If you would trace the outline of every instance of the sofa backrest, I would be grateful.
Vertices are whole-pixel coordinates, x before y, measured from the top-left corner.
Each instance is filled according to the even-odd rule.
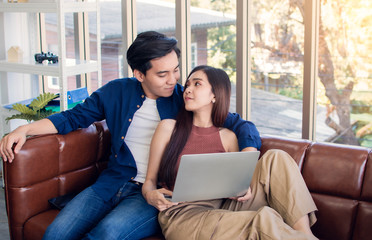
[[[261,155],[271,148],[281,149],[288,152],[296,161],[303,175],[305,181],[319,210],[316,214],[318,219],[317,223],[312,228],[316,236],[322,239],[338,239],[336,240],[351,239],[357,240],[366,239],[371,239],[372,233],[372,150],[370,149],[359,147],[326,143],[317,143],[304,140],[295,140],[278,137],[271,137],[267,136],[262,138],[262,142]]]
[[[308,187],[319,210],[318,214],[318,221],[314,228],[320,238],[331,239],[371,239],[372,229],[372,196],[368,190],[372,187],[371,170],[371,151],[365,148],[332,144],[315,143],[307,150],[302,173]]]

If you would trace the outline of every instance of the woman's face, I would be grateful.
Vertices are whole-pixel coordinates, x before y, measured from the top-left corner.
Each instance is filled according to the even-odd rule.
[[[215,97],[212,91],[212,88],[209,82],[206,74],[201,70],[200,70],[193,73],[189,78],[186,83],[186,87],[183,95],[185,104],[186,111],[197,111],[205,109],[211,110],[213,105],[212,101],[215,101]]]

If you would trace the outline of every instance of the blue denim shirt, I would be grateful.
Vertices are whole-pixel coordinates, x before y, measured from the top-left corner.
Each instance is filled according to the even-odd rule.
[[[65,134],[80,128],[85,128],[97,121],[105,119],[111,134],[111,153],[107,169],[102,172],[96,182],[92,187],[105,201],[109,201],[122,185],[137,175],[136,163],[128,147],[124,142],[124,138],[130,125],[135,112],[141,107],[145,98],[145,94],[139,81],[134,78],[124,78],[111,81],[93,93],[82,103],[69,110],[49,116],[48,119],[51,120],[60,134]],[[248,121],[241,119],[239,115],[230,113],[225,122],[225,126],[235,132],[238,138],[240,150],[250,146],[259,149],[261,145],[259,134],[254,124]],[[166,119],[174,119],[183,103],[183,87],[177,83],[173,95],[167,98],[161,97],[156,100],[157,106],[161,120]]]

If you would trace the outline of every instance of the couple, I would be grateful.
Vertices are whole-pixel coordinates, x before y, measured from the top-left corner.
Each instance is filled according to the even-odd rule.
[[[14,155],[23,146],[27,135],[54,133],[66,134],[78,128],[87,127],[94,122],[105,119],[111,133],[112,141],[110,161],[107,169],[103,171],[95,183],[76,196],[60,213],[46,231],[43,239],[140,239],[154,234],[160,230],[157,217],[160,209],[159,221],[167,238],[188,239],[190,235],[174,236],[177,231],[174,226],[180,225],[185,231],[191,228],[199,234],[198,239],[205,239],[203,224],[197,225],[201,231],[189,224],[197,224],[189,216],[201,218],[198,214],[213,212],[217,214],[226,213],[209,221],[210,215],[206,219],[205,224],[214,231],[223,231],[218,227],[219,220],[229,222],[227,213],[234,213],[245,217],[246,227],[234,230],[242,237],[264,238],[269,233],[262,231],[264,227],[278,232],[273,234],[295,234],[295,239],[299,233],[304,239],[311,237],[309,218],[314,222],[314,212],[316,208],[296,166],[289,156],[279,151],[272,152],[260,160],[266,172],[275,169],[276,176],[257,171],[257,186],[252,185],[246,196],[238,199],[220,200],[198,203],[190,203],[189,208],[184,202],[177,205],[165,201],[161,195],[167,189],[171,189],[174,168],[176,159],[188,145],[192,146],[192,137],[200,131],[204,132],[207,125],[197,125],[203,123],[213,123],[207,131],[211,131],[221,136],[220,150],[229,151],[246,150],[258,150],[261,144],[258,132],[253,123],[242,120],[237,114],[227,113],[229,96],[225,91],[228,86],[214,88],[214,81],[219,82],[222,71],[209,67],[202,67],[195,69],[188,79],[204,79],[212,93],[204,90],[200,95],[203,100],[197,101],[197,96],[191,92],[203,83],[188,81],[185,93],[177,82],[180,77],[178,60],[180,52],[176,45],[177,41],[156,32],[150,31],[139,34],[127,52],[127,59],[135,78],[125,78],[112,81],[96,91],[81,104],[70,110],[53,115],[47,118],[18,128],[0,141],[0,153],[4,161],[12,162]],[[191,105],[190,111],[196,113],[191,119],[186,117],[185,122],[178,122],[175,126],[188,123],[189,138],[179,137],[179,141],[184,142],[182,148],[169,145],[166,150],[167,143],[178,139],[176,130],[170,141],[164,138],[158,143],[154,140],[170,134],[173,129],[174,121],[166,119],[175,119],[179,111],[184,108],[183,94],[186,100],[185,107]],[[285,191],[279,191],[283,196],[264,195],[275,192],[273,182],[284,181],[289,183]],[[146,176],[151,140],[157,125],[162,120],[151,144],[162,148],[151,152],[147,180]],[[295,204],[290,211],[279,202],[284,198],[292,198]],[[164,159],[160,164],[160,157],[164,148],[169,160],[173,160],[173,166]],[[159,168],[159,180],[164,189],[155,190]],[[178,212],[184,212],[182,220],[171,217]],[[210,122],[211,106],[217,118]],[[200,104],[208,105],[207,98],[210,106],[199,109]],[[292,175],[296,180],[296,185],[292,185]],[[235,212],[226,210],[254,210]],[[226,225],[223,230],[230,229],[230,225]],[[208,75],[210,71],[215,72],[212,76]],[[288,177],[284,171],[290,171]],[[267,218],[273,223],[267,224]],[[261,161],[267,157],[269,161]],[[16,144],[13,152],[12,145]]]

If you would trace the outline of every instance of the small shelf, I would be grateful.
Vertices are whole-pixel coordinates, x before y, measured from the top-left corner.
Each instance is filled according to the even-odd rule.
[[[38,13],[56,13],[60,8],[64,12],[95,12],[97,9],[97,1],[93,2],[66,2],[60,1],[62,2],[49,2],[39,3],[35,2],[25,3],[0,3],[0,12],[18,12],[33,13],[31,12]]]
[[[29,60],[29,61],[25,60],[22,62],[9,62],[5,60],[0,60],[0,71],[7,72],[12,72],[28,74],[44,75],[49,76],[60,77],[60,68],[59,63],[53,64],[48,64],[46,65],[37,63],[34,61]],[[74,59],[66,59],[65,72],[66,76],[71,76],[85,73],[90,72],[96,72],[98,67],[98,61],[81,61]]]
[[[0,62],[0,72],[10,72],[28,74],[33,74],[43,76],[50,76],[59,78],[60,105],[62,110],[68,109],[67,99],[68,83],[67,77],[88,73],[97,72],[98,80],[98,88],[102,85],[101,67],[100,36],[100,9],[99,0],[77,1],[73,1],[57,0],[45,2],[38,2],[34,1],[25,3],[10,3],[0,2],[0,13],[8,14],[9,13],[28,13],[28,18],[37,19],[36,13],[55,13],[57,16],[56,24],[57,30],[56,34],[58,39],[58,63],[54,64],[38,64],[29,52],[24,59],[18,62],[9,62],[3,56]],[[89,60],[69,59],[66,55],[66,34],[65,13],[79,13],[92,12],[97,14],[95,23],[96,29],[96,42],[97,60]],[[37,20],[32,20],[29,29],[41,27],[35,24]],[[35,33],[31,31],[30,41],[34,41],[38,38]],[[37,46],[41,45],[41,40],[39,39],[39,43],[33,45]],[[89,36],[84,40],[89,41]],[[38,48],[31,52],[39,51]],[[90,90],[88,85],[88,92]],[[6,37],[12,37],[10,35]]]

